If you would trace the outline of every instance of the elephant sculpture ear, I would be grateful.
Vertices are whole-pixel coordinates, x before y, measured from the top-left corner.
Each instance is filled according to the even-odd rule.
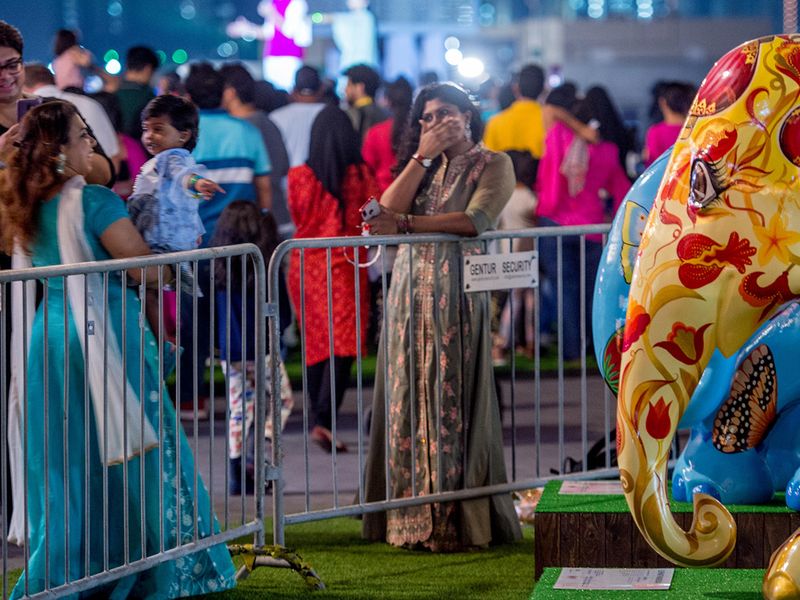
[[[786,119],[781,128],[779,140],[781,149],[786,158],[795,165],[800,167],[800,107],[793,110]]]
[[[734,377],[729,397],[715,417],[712,438],[713,445],[718,450],[727,454],[743,452],[760,444],[766,437],[776,418],[777,412],[777,379],[773,355],[768,346],[761,344],[753,350],[741,364]]]
[[[753,41],[740,46],[729,52],[717,61],[701,84],[690,110],[691,116],[706,116],[718,113],[730,106],[741,96],[752,80],[756,67],[758,55],[758,41]]]

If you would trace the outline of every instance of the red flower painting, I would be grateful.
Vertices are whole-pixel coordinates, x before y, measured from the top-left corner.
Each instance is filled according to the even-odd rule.
[[[689,234],[681,239],[677,248],[677,254],[682,263],[678,270],[679,279],[684,286],[690,289],[698,289],[715,281],[725,266],[731,265],[741,273],[745,273],[745,267],[752,263],[751,258],[758,250],[746,239],[740,239],[736,232],[732,232],[727,243],[724,247],[718,242],[707,236],[700,234]]]
[[[665,438],[670,434],[671,426],[671,421],[669,413],[669,409],[671,402],[667,404],[661,396],[656,403],[650,403],[645,425],[647,433],[654,439],[661,440]]]
[[[672,357],[681,362],[688,365],[694,365],[701,359],[704,349],[704,333],[711,324],[706,324],[697,329],[679,322],[674,324],[665,341],[659,342],[654,345],[667,351]]]

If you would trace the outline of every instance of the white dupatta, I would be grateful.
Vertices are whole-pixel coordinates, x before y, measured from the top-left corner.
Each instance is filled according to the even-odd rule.
[[[142,424],[140,400],[127,379],[123,378],[122,357],[115,333],[111,327],[105,330],[106,308],[103,303],[103,274],[94,273],[86,275],[86,295],[82,278],[74,276],[67,288],[71,315],[77,329],[88,377],[90,396],[95,418],[98,445],[102,462],[109,465],[121,463],[159,444],[154,428],[146,418]],[[25,392],[22,379],[22,334],[15,326],[12,336],[12,382],[9,397],[9,444],[12,472],[14,510],[9,531],[9,540],[18,544],[24,543],[23,512],[24,499],[22,442],[22,402]],[[82,197],[85,183],[82,177],[76,176],[67,181],[62,189],[57,218],[58,245],[62,264],[94,262],[95,258],[85,235]],[[22,283],[19,283],[19,303],[15,294],[13,308],[14,323],[24,324],[26,339],[30,340],[33,312],[34,293],[28,291],[27,323],[22,323]],[[18,251],[15,255],[15,268],[31,267],[31,258]],[[127,427],[127,445],[123,435]]]

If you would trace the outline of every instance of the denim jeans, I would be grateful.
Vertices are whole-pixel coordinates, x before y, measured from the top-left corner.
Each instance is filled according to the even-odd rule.
[[[564,361],[578,359],[586,349],[581,346],[580,262],[581,258],[581,236],[567,236],[561,238],[562,248],[561,261],[562,291],[561,301],[563,308],[563,344],[562,349]],[[545,284],[541,286],[542,317],[540,323],[542,333],[553,333],[557,332],[558,286],[558,237],[544,237],[539,239],[539,253],[541,277]],[[591,314],[594,285],[602,251],[602,244],[586,240],[585,245],[585,323],[587,344],[591,346]],[[558,224],[546,218],[539,218],[539,226],[557,226]]]

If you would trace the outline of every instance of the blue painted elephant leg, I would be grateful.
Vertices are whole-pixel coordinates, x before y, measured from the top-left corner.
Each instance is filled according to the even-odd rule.
[[[793,477],[789,482],[786,488],[786,506],[795,511],[800,511],[800,467],[795,473]]]
[[[798,437],[798,428],[797,424],[800,419],[800,402],[796,401],[783,409],[781,418],[771,430],[765,442],[767,461],[770,466],[775,489],[786,489],[786,503],[789,508],[800,511],[800,446],[797,441]]]

